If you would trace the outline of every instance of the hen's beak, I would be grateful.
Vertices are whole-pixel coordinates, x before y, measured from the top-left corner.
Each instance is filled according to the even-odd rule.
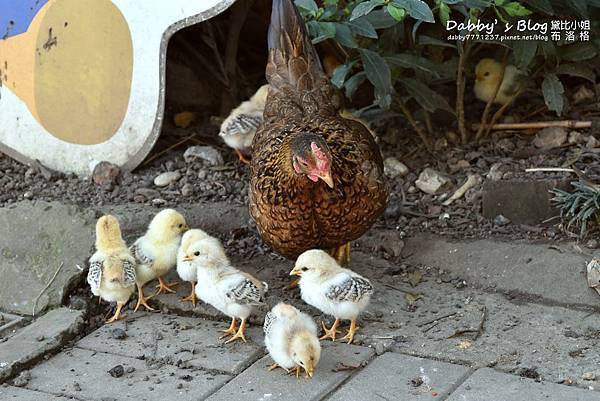
[[[319,176],[319,178],[325,182],[329,187],[333,189],[334,188],[334,184],[333,180],[331,176],[331,172],[327,172],[326,174],[322,175]]]
[[[290,273],[289,275],[291,276],[295,275],[297,276],[301,276],[302,272],[300,268],[298,267],[294,267]]]
[[[187,262],[191,262],[193,260],[192,257],[188,256],[185,256],[183,259],[183,261]]]

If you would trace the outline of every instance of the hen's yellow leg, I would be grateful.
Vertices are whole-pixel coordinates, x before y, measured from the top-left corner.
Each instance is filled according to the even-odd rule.
[[[227,344],[236,340],[236,339],[240,339],[245,343],[246,341],[244,333],[245,332],[246,324],[246,320],[242,318],[240,326],[238,330],[235,334],[235,335],[225,342]]]
[[[350,252],[351,254],[351,243],[349,242],[337,248],[337,249],[335,253],[335,257],[337,261],[340,265],[346,265],[350,263],[351,259]]]
[[[336,318],[334,322],[331,327],[332,328],[327,328],[324,322],[320,322],[322,323],[322,327],[325,334],[324,335],[320,337],[320,340],[331,338],[334,342],[336,338],[336,334],[340,332],[336,330],[339,324],[339,319]]]
[[[342,340],[348,340],[348,344],[352,343],[354,338],[355,333],[358,329],[359,327],[356,326],[356,319],[352,319],[350,325],[348,332],[345,337],[342,338]]]
[[[236,149],[235,150],[235,151],[240,161],[244,163],[245,164],[250,164],[250,161],[247,159],[245,157],[241,152],[240,150]]]
[[[232,335],[234,335],[236,332],[237,327],[236,326],[236,322],[235,318],[232,318],[232,321],[230,326],[226,331],[225,329],[224,333],[219,339]]]
[[[108,322],[105,323],[111,323],[116,321],[121,320],[125,318],[125,315],[122,314],[121,311],[124,305],[125,304],[119,303],[117,303],[117,308],[115,313],[113,317],[106,321]]]
[[[147,304],[147,299],[149,298],[144,297],[143,291],[143,287],[138,284],[136,284],[138,289],[138,300],[135,308],[134,311],[135,313],[139,309],[140,305],[142,305],[149,311],[153,311],[156,309],[154,309]]]
[[[170,283],[166,283],[162,277],[158,277],[159,284],[155,287],[158,288],[158,289],[155,295],[159,295],[159,294],[168,292],[173,293],[176,291],[171,288],[179,284],[176,282]]]
[[[183,303],[184,302],[188,301],[192,303],[195,308],[196,304],[196,299],[197,301],[195,290],[196,283],[195,282],[191,282],[191,292],[189,296],[182,298]]]

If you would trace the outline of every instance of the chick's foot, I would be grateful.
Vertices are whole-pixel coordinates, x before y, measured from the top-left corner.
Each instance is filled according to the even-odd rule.
[[[166,283],[162,277],[158,277],[159,284],[155,287],[158,288],[158,289],[155,295],[159,295],[160,294],[170,292],[170,293],[174,293],[177,292],[171,288],[174,287],[179,283],[175,282],[171,283]]]
[[[339,324],[339,319],[336,319],[332,325],[330,329],[327,328],[324,322],[321,322],[324,333],[324,335],[320,337],[320,340],[328,339],[329,338],[333,341],[335,341],[336,337],[336,336],[339,332],[337,328]]]

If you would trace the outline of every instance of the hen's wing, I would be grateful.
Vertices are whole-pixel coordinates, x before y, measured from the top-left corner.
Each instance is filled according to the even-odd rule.
[[[358,302],[364,297],[373,293],[373,288],[371,284],[368,280],[361,277],[354,277],[347,275],[347,279],[328,288],[326,293],[326,297],[334,301],[339,302],[349,301],[350,302]]]
[[[93,291],[97,290],[100,286],[102,274],[102,261],[94,261],[90,263],[87,277],[87,281]]]
[[[136,277],[135,268],[135,263],[129,260],[123,260],[123,286],[125,287],[129,287],[135,284]]]
[[[130,251],[133,256],[138,264],[152,265],[154,261],[154,257],[138,243],[135,243],[130,247]]]
[[[244,278],[244,279],[232,287],[226,294],[227,298],[237,303],[242,304],[258,304],[262,303],[262,298],[263,292],[252,280],[248,278]]]

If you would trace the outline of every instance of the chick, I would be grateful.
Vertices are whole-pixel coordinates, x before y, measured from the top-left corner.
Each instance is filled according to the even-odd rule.
[[[232,336],[226,343],[239,339],[246,341],[245,336],[246,320],[256,306],[263,302],[263,297],[268,288],[267,284],[258,280],[249,274],[240,271],[231,265],[219,240],[215,238],[207,238],[196,242],[190,246],[188,253],[192,257],[192,262],[198,266],[198,281],[195,289],[197,297],[232,318],[230,327],[226,330],[221,338]],[[242,320],[239,328],[236,332],[236,317]]]
[[[135,269],[135,261],[122,238],[118,220],[114,216],[106,215],[98,220],[96,226],[96,251],[89,260],[89,268],[87,279],[93,294],[109,302],[117,302],[117,308],[114,316],[106,322],[110,323],[125,317],[121,313],[122,308],[128,301],[133,293],[136,276]]]
[[[322,325],[325,333],[320,339],[330,338],[335,341],[338,326],[341,319],[350,319],[351,323],[347,335],[342,339],[352,343],[357,328],[356,323],[357,316],[366,308],[374,291],[370,281],[349,269],[341,268],[333,257],[321,250],[312,249],[305,252],[299,256],[293,269],[289,274],[300,276],[299,285],[302,299],[307,303],[323,312],[335,316],[335,321],[329,330],[322,321]]]
[[[306,373],[307,377],[312,377],[320,358],[321,349],[317,333],[317,327],[311,317],[292,306],[284,303],[279,303],[266,315],[264,324],[265,344],[270,355],[275,362],[269,369],[270,370],[280,367],[288,372],[295,371],[297,378],[302,368]]]
[[[267,84],[260,87],[254,95],[249,100],[245,101],[232,111],[229,116],[225,119],[221,125],[219,134],[227,145],[233,148],[241,161],[247,164],[250,162],[243,155],[249,153],[256,130],[262,124],[263,118],[263,113],[268,93],[269,85]]]
[[[502,64],[490,58],[484,58],[477,64],[475,72],[476,77],[475,79],[474,92],[479,99],[487,103],[493,97],[497,85],[502,75]],[[513,65],[507,65],[502,79],[502,83],[494,100],[494,103],[502,104],[506,104],[515,93],[519,90],[520,82],[519,83],[521,72]]]
[[[191,229],[184,234],[177,255],[177,271],[180,278],[191,283],[191,291],[190,295],[182,299],[182,301],[190,301],[195,308],[196,302],[196,297],[195,288],[197,280],[197,265],[192,262],[192,258],[188,251],[191,245],[197,241],[210,237],[207,233],[199,229]]]
[[[162,277],[177,263],[177,254],[182,234],[189,229],[183,216],[173,209],[165,209],[158,213],[151,222],[146,233],[132,245],[131,251],[137,262],[136,273],[136,283],[138,290],[138,300],[135,311],[142,305],[148,310],[155,310],[147,304],[147,299],[143,293],[143,285],[157,277],[159,281],[157,295],[165,291],[174,292],[171,288],[174,284],[167,284]]]

